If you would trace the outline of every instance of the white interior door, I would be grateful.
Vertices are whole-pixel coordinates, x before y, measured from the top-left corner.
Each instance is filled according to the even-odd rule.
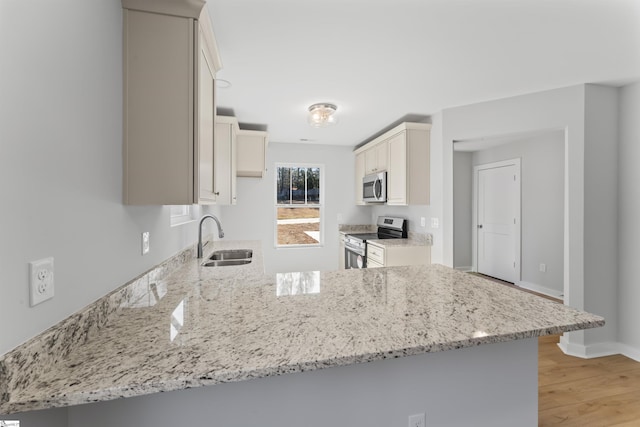
[[[477,195],[477,272],[513,283],[519,283],[520,252],[519,247],[520,199],[519,166],[519,164],[497,164],[493,167],[480,167],[476,169]]]

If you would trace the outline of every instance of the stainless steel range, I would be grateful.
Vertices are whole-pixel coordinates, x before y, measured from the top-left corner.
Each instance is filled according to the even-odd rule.
[[[366,240],[381,239],[407,238],[407,226],[405,218],[379,216],[377,222],[377,233],[354,233],[345,235],[345,269],[356,268],[367,268]]]

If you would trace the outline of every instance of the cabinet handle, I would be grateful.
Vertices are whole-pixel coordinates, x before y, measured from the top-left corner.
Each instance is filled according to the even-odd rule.
[[[220,192],[214,192],[214,195],[219,196],[220,194]]]

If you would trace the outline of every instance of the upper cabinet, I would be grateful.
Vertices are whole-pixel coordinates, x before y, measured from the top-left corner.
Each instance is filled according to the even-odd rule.
[[[356,158],[355,168],[357,172],[362,164],[361,155],[365,156],[365,169],[367,156],[374,150],[382,154],[381,146],[387,150],[384,159],[384,168],[387,172],[387,205],[426,205],[430,203],[430,124],[405,122],[355,150]],[[356,173],[356,188],[360,188],[362,184],[362,178]],[[356,204],[361,204],[361,188],[356,194]],[[372,173],[368,169],[365,173]]]
[[[268,132],[251,130],[239,130],[237,137],[237,177],[255,177],[262,178],[266,170],[266,152],[268,144]]]
[[[123,172],[123,195],[125,204],[216,204],[214,164],[215,74],[221,67],[210,19],[202,0],[161,1],[141,0],[122,0],[123,10],[124,121]]]
[[[216,204],[225,205],[235,205],[237,200],[236,191],[236,170],[237,148],[237,137],[240,131],[236,117],[217,116],[216,121],[215,130],[216,138],[214,152],[214,194],[216,198]]]
[[[355,163],[355,191],[356,205],[365,205],[363,198],[363,179],[365,175],[365,160],[366,152],[361,152],[356,154]]]
[[[365,158],[365,176],[372,173],[381,172],[387,170],[388,160],[388,144],[385,140],[379,142],[364,152]]]

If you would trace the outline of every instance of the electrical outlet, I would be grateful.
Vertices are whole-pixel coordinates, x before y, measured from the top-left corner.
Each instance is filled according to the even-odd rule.
[[[426,225],[426,219],[425,217],[421,217],[420,222],[421,227],[425,227]]]
[[[409,418],[408,426],[411,427],[425,427],[426,423],[425,417],[425,413],[422,413],[418,414],[410,415]]]
[[[149,236],[149,232],[143,232],[142,235],[142,255],[144,255],[148,253],[150,249]]]
[[[431,218],[431,228],[434,229],[438,229],[439,227],[439,219],[437,218]]]
[[[29,263],[30,269],[30,306],[32,307],[54,297],[54,259],[51,257],[35,261]]]
[[[546,272],[546,264],[542,263],[540,263],[539,267],[539,271],[542,272]]]

